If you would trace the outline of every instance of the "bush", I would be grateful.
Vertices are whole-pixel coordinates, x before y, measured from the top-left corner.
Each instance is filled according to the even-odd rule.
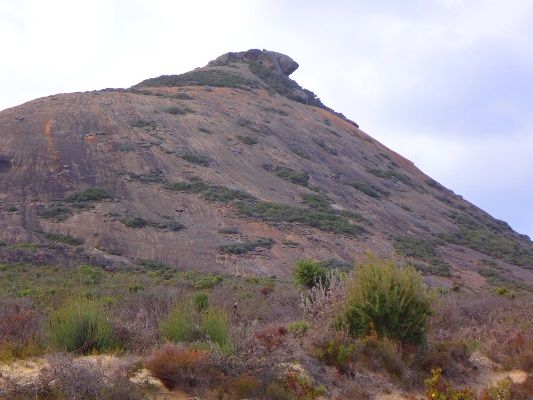
[[[327,270],[323,267],[317,262],[313,260],[298,260],[295,265],[295,279],[298,284],[302,286],[307,288],[311,288],[318,284],[322,285],[327,286],[328,276]]]
[[[449,399],[456,400],[475,400],[475,396],[473,392],[468,388],[463,389],[459,390],[452,387],[443,382],[441,371],[439,368],[430,372],[432,373],[431,377],[425,380],[427,400],[445,400]]]
[[[289,332],[299,335],[305,335],[307,332],[309,328],[309,324],[307,321],[301,320],[299,321],[295,321],[287,325],[287,328]]]
[[[92,361],[88,359],[77,359],[62,355],[55,355],[48,358],[48,365],[39,373],[39,387],[31,398],[46,400],[58,399],[119,400],[140,400],[144,398],[140,391],[128,378],[126,372],[116,371],[111,379],[101,363]]]
[[[258,143],[258,141],[257,140],[253,138],[248,136],[238,135],[237,138],[244,144],[252,146]]]
[[[230,330],[229,325],[229,315],[225,311],[217,309],[210,309],[202,318],[202,322],[201,326],[202,332],[209,340],[218,345],[223,352],[227,354],[231,352]]]
[[[369,185],[362,182],[361,182],[354,181],[346,183],[346,184],[356,189],[369,196],[374,198],[379,199],[383,196],[387,196],[389,194],[388,192],[381,189],[372,185]]]
[[[83,244],[83,240],[69,235],[67,234],[62,234],[46,233],[45,236],[48,240],[56,242],[61,243],[67,244],[73,246],[77,246]]]
[[[202,351],[188,350],[171,344],[167,344],[160,350],[155,352],[151,358],[146,362],[146,368],[157,378],[162,382],[164,386],[170,390],[180,387],[182,389],[187,390],[203,381],[208,380],[209,375],[208,360],[208,354]]]
[[[407,368],[403,361],[395,343],[386,338],[380,339],[374,335],[363,338],[359,344],[357,359],[364,360],[367,368],[371,368],[375,371],[380,371],[384,370],[395,376],[400,377],[402,376]]]
[[[275,174],[279,177],[292,183],[303,186],[307,186],[309,182],[310,177],[309,177],[308,173],[303,171],[299,172],[287,167],[279,166],[275,170]]]
[[[427,371],[438,369],[448,378],[460,378],[464,375],[468,368],[469,364],[470,351],[465,343],[461,341],[457,341],[453,342],[438,342],[434,347],[427,350],[422,356],[420,366]]]
[[[207,294],[205,293],[199,292],[201,293],[197,293],[194,297],[194,302],[196,310],[199,312],[205,311],[208,308],[209,304],[209,298]]]
[[[223,277],[219,275],[214,275],[208,274],[203,276],[202,275],[199,279],[195,279],[192,285],[193,288],[201,290],[210,289],[211,289],[223,281]]]
[[[156,172],[151,172],[144,174],[129,173],[128,176],[130,179],[142,182],[143,183],[163,183],[165,182],[165,178],[162,172],[158,171],[154,171]]]
[[[261,201],[241,201],[236,203],[236,209],[238,214],[259,219],[265,221],[275,223],[300,223],[327,232],[333,232],[341,235],[358,236],[367,231],[362,227],[350,222],[347,216],[335,210],[330,207],[326,210],[314,208],[307,209],[300,207],[296,207],[284,204]]]
[[[40,355],[42,349],[40,345],[42,321],[42,317],[34,308],[30,300],[25,297],[20,299],[9,299],[5,300],[0,303],[0,360],[5,361],[9,361],[15,358],[23,358],[27,356]]]
[[[188,108],[180,108],[176,106],[172,106],[164,110],[168,113],[174,115],[184,115],[190,113],[194,113],[194,111],[192,109]]]
[[[130,228],[136,228],[134,229],[143,228],[149,225],[148,221],[143,218],[135,216],[131,216],[121,220],[122,223],[126,226]]]
[[[230,390],[234,395],[236,399],[240,399],[257,398],[260,391],[261,385],[259,381],[255,378],[247,375],[243,375],[230,380]]]
[[[225,353],[231,352],[231,347],[229,323],[229,316],[225,311],[218,309],[211,308],[206,313],[197,313],[192,301],[190,303],[182,302],[176,304],[171,311],[167,318],[162,322],[160,330],[164,338],[175,343],[200,341],[207,339],[217,345]]]
[[[210,165],[212,161],[211,159],[205,156],[194,154],[186,154],[180,157],[182,158],[182,159],[190,163],[195,164],[206,167]]]
[[[175,343],[186,342],[192,342],[198,340],[202,337],[202,333],[196,322],[194,313],[190,306],[183,302],[178,302],[173,308],[170,313],[161,325],[161,333],[164,338]]]
[[[412,267],[399,268],[391,261],[378,260],[374,257],[369,257],[365,264],[357,267],[347,285],[347,300],[345,314],[345,323],[348,330],[353,336],[366,336],[374,332],[380,337],[388,337],[409,343],[418,344],[424,340],[426,329],[426,322],[430,312],[430,295],[419,273]]]
[[[114,336],[112,326],[106,317],[106,312],[99,303],[89,300],[80,299],[68,302],[52,314],[50,322],[50,336],[53,343],[59,350],[87,353],[94,350],[99,351],[105,351],[117,348],[118,344]]]
[[[436,251],[436,247],[440,242],[437,240],[428,240],[416,237],[404,236],[406,237],[398,237],[394,239],[394,247],[397,253],[405,257],[409,257],[424,261],[430,265],[424,265],[418,264],[414,267],[422,272],[447,277],[451,277],[450,266],[439,257]]]
[[[283,372],[279,378],[269,384],[266,391],[267,399],[278,400],[312,400],[320,397],[324,395],[326,391],[324,386],[320,385],[316,385],[311,381],[309,377],[302,373],[301,369],[297,366],[289,365],[286,371]]]
[[[45,219],[52,220],[58,222],[66,220],[70,216],[71,212],[70,208],[66,206],[62,205],[52,205],[52,206],[44,208],[39,214],[40,217]]]
[[[263,237],[253,241],[249,241],[240,243],[236,243],[227,245],[223,245],[219,247],[219,251],[223,253],[230,254],[235,254],[237,255],[246,253],[254,250],[259,247],[270,249],[273,245],[275,243],[273,239],[264,237]]]
[[[79,281],[82,285],[86,285],[90,286],[97,285],[101,282],[104,277],[103,270],[99,268],[86,265],[81,265],[78,269],[78,277]]]
[[[238,88],[244,85],[257,86],[253,81],[247,79],[240,74],[212,68],[191,71],[180,75],[165,75],[155,78],[148,79],[140,83],[135,87],[151,86],[155,87],[162,86],[178,87],[185,86],[207,86]]]
[[[252,196],[242,191],[229,188],[223,186],[207,184],[199,178],[195,177],[188,182],[180,182],[166,185],[165,189],[172,191],[180,191],[188,193],[201,193],[206,200],[210,201],[226,203],[235,200],[253,200]]]
[[[280,346],[283,341],[285,336],[287,333],[287,329],[283,326],[270,325],[263,328],[259,329],[254,332],[254,336],[258,343],[262,346],[266,348],[270,351]]]
[[[323,340],[315,344],[315,354],[318,359],[328,365],[335,366],[339,372],[346,372],[353,361],[355,355],[356,345],[341,334],[339,332],[333,339]]]
[[[71,203],[79,203],[94,202],[110,198],[113,196],[104,189],[96,187],[92,187],[94,188],[89,188],[83,191],[74,193],[65,198],[65,201]]]

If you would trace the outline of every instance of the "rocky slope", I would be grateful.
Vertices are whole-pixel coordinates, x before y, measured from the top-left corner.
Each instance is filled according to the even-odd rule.
[[[350,264],[369,249],[381,255],[409,259],[435,284],[480,287],[488,284],[530,289],[533,282],[533,244],[528,237],[515,232],[504,222],[497,220],[425,175],[414,164],[368,136],[353,122],[323,105],[316,95],[288,77],[299,65],[284,54],[252,49],[246,52],[225,54],[203,67],[184,74],[148,79],[129,89],[114,89],[49,96],[0,112],[0,258],[5,262],[77,264],[83,262],[114,268],[141,265],[248,275],[288,275],[296,258],[316,258],[335,268]]]

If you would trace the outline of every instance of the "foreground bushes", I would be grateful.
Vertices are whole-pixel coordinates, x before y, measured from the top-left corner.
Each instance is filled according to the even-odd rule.
[[[39,355],[44,349],[40,345],[42,322],[42,316],[34,307],[31,301],[25,297],[18,299],[10,299],[3,301],[0,305],[0,361],[10,361],[16,358],[23,358],[28,356]]]
[[[105,311],[99,303],[91,300],[79,299],[67,303],[52,314],[50,322],[50,335],[52,342],[59,350],[68,351],[74,351],[82,353],[87,353],[91,351],[103,351],[115,349],[118,345],[113,333],[113,328],[110,322],[105,315]]]
[[[201,382],[206,383],[209,379],[209,372],[207,366],[208,356],[207,352],[184,349],[172,344],[167,344],[160,350],[155,352],[150,360],[145,364],[148,370],[165,385],[165,387],[171,390],[179,387],[186,390],[198,385]]]
[[[175,343],[204,341],[208,341],[215,344],[225,353],[231,353],[230,327],[229,314],[223,310],[211,308],[210,309],[201,308],[208,303],[202,300],[202,307],[199,308],[197,302],[178,302],[174,307],[167,318],[161,323],[161,333],[164,338]]]
[[[140,388],[129,380],[127,371],[120,369],[113,372],[107,369],[99,362],[62,355],[54,355],[47,358],[47,365],[40,371],[36,380],[27,382],[21,386],[9,381],[2,381],[0,385],[0,400],[25,400],[29,399],[38,400],[137,400],[147,399]]]
[[[422,342],[425,336],[427,319],[430,314],[430,295],[419,273],[412,267],[399,268],[391,261],[381,261],[371,256],[364,265],[359,266],[347,284],[347,299],[344,317],[344,322],[349,333],[358,337],[370,335],[374,333],[379,337],[387,337],[409,343],[418,344]]]
[[[327,286],[328,276],[327,270],[323,267],[317,262],[313,260],[298,260],[295,265],[295,279],[298,284],[304,287],[311,288],[318,284],[322,285]]]

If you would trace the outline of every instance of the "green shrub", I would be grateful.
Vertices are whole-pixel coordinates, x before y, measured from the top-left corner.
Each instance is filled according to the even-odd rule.
[[[258,141],[257,140],[253,138],[248,136],[238,135],[237,138],[243,143],[252,146],[258,143]]]
[[[263,80],[269,88],[282,95],[286,96],[290,94],[293,90],[298,88],[298,84],[293,81],[275,73],[261,64],[257,63],[250,63],[249,68],[251,72]]]
[[[57,221],[57,222],[65,220],[70,216],[71,211],[69,207],[62,205],[52,205],[52,206],[44,208],[39,214],[40,217],[45,219]]]
[[[235,254],[237,255],[246,253],[254,250],[259,247],[270,249],[273,245],[275,243],[273,239],[264,237],[263,237],[253,241],[249,241],[240,243],[236,243],[227,245],[223,245],[219,247],[219,251],[223,253],[230,254]]]
[[[89,266],[90,265],[82,265],[78,268],[78,272],[79,282],[83,285],[87,285],[91,286],[100,284],[104,276],[104,274],[101,268]]]
[[[224,234],[239,234],[239,229],[235,227],[224,227],[226,228],[222,228],[217,232]]]
[[[339,372],[345,372],[353,361],[356,348],[356,344],[348,340],[339,334],[330,340],[324,340],[316,344],[315,349],[315,357],[327,365],[335,366]]]
[[[178,75],[165,75],[155,78],[148,79],[140,83],[135,87],[150,86],[169,86],[173,87],[188,86],[207,86],[226,87],[237,88],[245,85],[252,86],[257,86],[254,82],[247,79],[240,74],[212,68],[205,69],[196,70]]]
[[[309,324],[308,322],[303,320],[299,320],[288,324],[287,327],[288,331],[299,335],[303,335],[307,332],[309,328]]]
[[[82,299],[78,299],[69,302],[58,309],[52,314],[50,322],[50,337],[55,347],[59,350],[87,353],[94,350],[99,351],[106,351],[115,349],[118,345],[113,333],[113,327],[106,317],[106,312],[99,303],[90,300]]]
[[[289,146],[289,150],[293,152],[295,154],[302,158],[309,160],[311,159],[311,157],[307,151],[300,147],[293,145],[291,146]]]
[[[262,107],[262,110],[275,114],[277,114],[283,116],[288,116],[289,114],[284,110],[273,107]]]
[[[346,184],[356,189],[369,196],[374,198],[379,199],[383,196],[387,196],[389,193],[377,187],[360,182],[353,181],[346,183]]]
[[[207,294],[201,292],[194,295],[194,302],[196,310],[199,312],[205,311],[209,306],[209,298]]]
[[[184,115],[190,113],[194,113],[194,110],[191,109],[186,107],[187,108],[180,108],[176,106],[172,106],[164,110],[168,113],[174,115]]]
[[[452,213],[448,216],[456,223],[459,228],[459,232],[440,234],[441,238],[451,243],[468,247],[487,255],[496,258],[512,263],[529,268],[533,265],[533,246],[530,240],[517,238],[502,222],[478,215],[472,215]]]
[[[141,128],[148,128],[152,129],[152,130],[156,128],[156,123],[153,121],[149,121],[141,119],[139,119],[137,120],[132,122],[131,125],[132,127]]]
[[[77,246],[83,244],[83,240],[69,235],[67,234],[62,234],[46,233],[45,236],[48,240],[60,243],[69,244],[67,245]]]
[[[135,216],[131,216],[121,220],[122,223],[126,226],[130,228],[137,228],[135,229],[142,228],[148,226],[148,221],[143,218]]]
[[[136,262],[138,265],[142,266],[151,270],[166,270],[170,268],[166,265],[160,262],[155,260],[145,259],[137,259]]]
[[[417,186],[412,180],[409,176],[393,170],[387,169],[389,170],[382,170],[374,168],[366,170],[367,172],[384,179],[390,180],[394,182],[400,182],[404,184],[409,187],[416,188]]]
[[[181,156],[182,159],[190,163],[199,165],[204,166],[206,167],[210,165],[212,161],[211,159],[205,156],[194,154],[186,154]]]
[[[419,273],[412,267],[399,268],[391,261],[379,260],[374,257],[370,257],[363,265],[357,267],[347,285],[347,300],[345,312],[345,321],[348,331],[354,336],[365,336],[374,332],[380,337],[388,337],[409,343],[418,344],[424,340],[426,329],[426,322],[430,312],[430,295]]]
[[[327,145],[325,141],[321,139],[313,139],[313,142],[323,149],[329,153],[333,155],[338,155],[338,153],[336,149],[331,147]]]
[[[192,285],[193,288],[200,290],[210,289],[214,287],[223,281],[223,277],[219,275],[214,275],[209,274],[201,276],[199,279],[195,279]]]
[[[279,166],[275,168],[275,174],[279,177],[285,180],[295,184],[303,186],[307,186],[310,178],[307,172],[303,171],[299,172],[287,167]]]
[[[225,311],[218,309],[209,309],[202,318],[202,322],[201,326],[202,332],[205,335],[214,343],[216,343],[223,352],[227,353],[231,352],[230,332],[229,325],[229,315]]]
[[[189,182],[179,182],[165,185],[166,190],[190,193],[198,193],[202,194],[202,197],[209,201],[227,203],[236,200],[254,200],[253,196],[243,191],[229,188],[224,186],[208,184],[197,177],[192,177]]]
[[[160,328],[162,336],[166,339],[175,343],[186,342],[192,342],[200,339],[202,334],[195,319],[194,311],[191,309],[190,305],[185,302],[178,302],[173,308],[167,318],[162,323]]]
[[[166,220],[161,222],[149,222],[148,225],[159,229],[164,229],[176,232],[180,231],[186,228],[184,225],[176,221],[169,219]]]
[[[406,367],[398,350],[397,344],[387,338],[381,339],[374,335],[371,335],[363,338],[358,344],[357,349],[357,358],[365,361],[366,367],[376,371],[382,371],[384,370],[395,376],[400,377],[405,373]]]
[[[164,338],[175,343],[186,342],[195,342],[207,339],[219,346],[223,352],[228,353],[231,351],[231,347],[229,323],[229,315],[223,310],[211,308],[202,313],[197,312],[196,305],[191,302],[178,302],[173,308],[170,313],[160,326],[161,333]]]
[[[353,224],[342,214],[330,208],[326,211],[315,209],[307,209],[284,204],[260,201],[254,202],[247,202],[242,201],[235,203],[238,214],[260,219],[264,221],[276,223],[299,223],[325,231],[352,236],[358,236],[367,231],[363,227]]]
[[[529,291],[533,292],[533,286],[525,282],[515,280],[507,277],[500,273],[494,269],[490,268],[482,268],[477,272],[486,279],[488,283],[494,286],[506,287],[511,287],[517,289]]]
[[[326,269],[319,265],[319,263],[313,260],[298,260],[295,265],[295,279],[298,284],[304,287],[311,288],[318,284],[327,285],[328,278],[328,274]]]
[[[16,250],[22,249],[27,250],[36,250],[38,247],[39,246],[34,243],[24,242],[19,242],[21,243],[16,243],[8,247],[9,249]]]
[[[434,188],[440,191],[446,191],[446,188],[438,182],[430,178],[424,181],[429,186]]]
[[[435,400],[475,400],[476,396],[470,388],[457,389],[447,384],[443,381],[441,369],[436,369],[431,371],[432,376],[424,381],[426,388],[426,394],[428,399]]]
[[[174,98],[182,100],[193,100],[193,97],[188,94],[189,93],[182,92],[180,93],[176,93],[178,94],[173,95],[173,99]]]
[[[96,187],[92,187],[94,188],[89,188],[80,192],[73,193],[65,198],[65,201],[71,203],[83,203],[100,201],[105,199],[112,198],[112,195],[104,189]]]
[[[129,173],[128,175],[130,179],[138,181],[145,183],[163,183],[165,182],[165,178],[162,172],[156,171],[158,172],[150,172],[145,174],[141,174]]]
[[[421,271],[441,276],[447,277],[451,277],[450,266],[439,257],[436,251],[436,247],[439,243],[439,240],[429,239],[430,240],[417,237],[404,236],[395,238],[393,245],[398,254],[423,261],[430,265],[416,265],[415,267]]]

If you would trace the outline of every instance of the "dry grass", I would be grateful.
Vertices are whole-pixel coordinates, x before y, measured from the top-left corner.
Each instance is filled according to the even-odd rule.
[[[187,349],[171,344],[166,344],[162,349],[155,351],[151,358],[146,362],[146,368],[170,390],[177,388],[187,390],[193,387],[208,383],[212,377],[213,372],[212,368],[209,364],[209,358],[207,352]]]

